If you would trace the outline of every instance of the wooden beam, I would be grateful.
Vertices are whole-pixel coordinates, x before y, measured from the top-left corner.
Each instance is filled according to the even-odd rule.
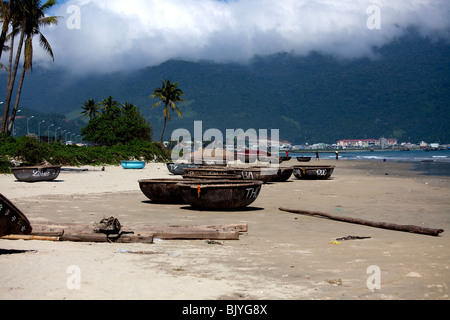
[[[445,231],[443,229],[439,229],[427,228],[418,226],[410,225],[400,225],[383,222],[376,222],[353,218],[337,216],[319,212],[308,211],[304,210],[295,210],[283,208],[279,208],[279,210],[292,213],[312,216],[316,216],[323,217],[333,220],[350,223],[364,225],[372,227],[381,228],[390,230],[407,232],[427,235],[436,236]]]

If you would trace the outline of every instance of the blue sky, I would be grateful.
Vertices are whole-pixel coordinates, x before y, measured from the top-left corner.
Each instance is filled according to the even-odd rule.
[[[226,1],[206,0],[61,0],[51,14],[62,17],[58,26],[42,30],[52,45],[55,55],[55,65],[62,66],[75,73],[126,70],[159,64],[167,60],[176,58],[194,61],[204,59],[219,62],[245,62],[257,55],[267,55],[279,52],[288,52],[298,55],[305,55],[314,50],[345,59],[351,59],[366,56],[373,57],[372,47],[383,45],[402,35],[408,27],[415,26],[423,36],[448,39],[450,26],[450,1],[446,0],[232,0]],[[36,49],[36,64],[51,65],[49,58]],[[80,13],[77,21],[72,11],[68,11],[69,6],[76,6]],[[80,23],[80,28],[73,28],[75,21]]]

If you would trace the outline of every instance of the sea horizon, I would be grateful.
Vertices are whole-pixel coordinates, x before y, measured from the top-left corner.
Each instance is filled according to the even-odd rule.
[[[370,150],[352,151],[339,150],[339,161],[364,161],[387,162],[401,162],[414,164],[412,170],[425,175],[450,176],[450,150],[429,151],[419,150],[404,151],[380,150],[368,151]],[[289,156],[293,158],[298,157],[311,157],[312,162],[316,157],[315,151],[305,151],[300,153],[294,152],[289,152]],[[332,160],[337,158],[334,150],[327,151],[325,150],[319,153],[320,159],[327,160]],[[285,156],[286,152],[281,152],[280,155]]]

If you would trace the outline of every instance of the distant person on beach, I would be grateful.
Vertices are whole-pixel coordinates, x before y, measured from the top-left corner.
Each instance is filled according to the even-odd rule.
[[[316,161],[320,161],[319,156],[319,152],[318,151],[314,152],[316,153]]]

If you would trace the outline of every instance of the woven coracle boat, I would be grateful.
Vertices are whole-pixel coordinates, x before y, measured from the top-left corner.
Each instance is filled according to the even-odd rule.
[[[205,181],[197,180],[187,180],[180,183],[179,184],[182,196],[185,202],[195,208],[211,210],[227,210],[247,207],[256,200],[260,193],[262,185],[261,181],[254,180],[250,181],[234,180],[203,180]]]
[[[31,167],[15,167],[11,169],[16,179],[21,182],[32,182],[51,181],[55,180],[59,175],[61,170],[61,166],[33,166]]]
[[[335,167],[336,166],[294,166],[293,174],[297,179],[306,180],[326,180],[330,178],[334,171]]]
[[[286,182],[292,176],[294,168],[292,167],[282,167],[284,168],[279,168],[276,174],[271,178],[270,182]]]
[[[222,175],[235,174],[236,172],[235,168],[231,168],[212,166],[201,166],[203,167],[193,168],[185,168],[184,170],[184,174],[187,175]]]
[[[146,197],[154,202],[161,203],[174,203],[172,204],[185,203],[181,195],[180,190],[178,184],[183,179],[143,179],[138,181],[141,190]]]
[[[11,202],[4,195],[0,194],[0,236],[15,235],[28,235],[32,233],[32,228],[29,221],[25,215]]]
[[[274,176],[277,174],[277,168],[261,167],[251,167],[247,168],[235,168],[235,172],[241,174],[243,180],[257,180],[261,181],[265,183],[269,182],[272,178]]]
[[[201,166],[197,164],[187,163],[166,163],[167,168],[172,174],[177,175],[182,175],[185,173],[184,169],[187,168],[197,168]]]

